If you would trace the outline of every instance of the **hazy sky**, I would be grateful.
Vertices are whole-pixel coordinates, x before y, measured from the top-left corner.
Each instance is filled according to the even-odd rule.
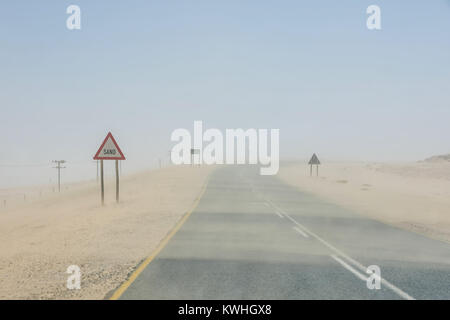
[[[123,168],[129,171],[156,165],[158,156],[167,161],[171,131],[181,127],[192,129],[193,120],[203,120],[205,128],[280,128],[281,157],[307,157],[315,151],[323,158],[388,161],[393,160],[415,160],[450,151],[450,0],[345,1],[181,0],[175,1],[15,1],[0,2],[0,133],[3,138],[0,145],[0,186],[51,181],[55,173],[48,164],[51,159],[66,159],[68,163],[64,173],[69,179],[95,177],[95,164],[91,159],[107,132],[112,131],[128,159]],[[371,31],[366,28],[366,9],[371,3],[381,6],[382,31]],[[70,31],[66,27],[66,9],[71,3],[81,6],[81,30]]]

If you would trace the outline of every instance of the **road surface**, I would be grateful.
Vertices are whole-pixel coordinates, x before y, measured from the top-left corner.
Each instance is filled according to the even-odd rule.
[[[210,178],[206,189],[196,208],[162,249],[140,273],[122,289],[120,299],[450,299],[450,244],[438,241],[372,220],[288,186],[273,176],[260,176],[258,168],[247,166],[231,166],[216,170]],[[368,289],[366,282],[367,276],[367,267],[372,265],[380,266],[382,280],[380,289]]]

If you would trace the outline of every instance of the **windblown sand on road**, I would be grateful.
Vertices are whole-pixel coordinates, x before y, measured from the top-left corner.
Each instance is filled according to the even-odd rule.
[[[119,204],[115,204],[115,187],[114,180],[106,182],[105,207],[100,206],[100,189],[96,182],[81,183],[72,189],[65,190],[59,195],[49,195],[23,205],[0,211],[0,299],[102,299],[124,281],[132,270],[156,248],[159,243],[185,213],[192,207],[213,167],[192,168],[188,167],[170,167],[163,169],[136,174],[121,179],[121,200]],[[81,269],[81,290],[67,290],[66,283],[69,275],[65,272],[70,265],[78,265]]]
[[[315,194],[324,199],[337,204],[374,219],[445,241],[450,242],[450,162],[440,161],[438,162],[424,162],[396,164],[338,162],[330,163],[324,162],[319,168],[319,177],[310,177],[309,166],[305,163],[288,163],[281,167],[278,177],[283,181],[304,191]],[[313,174],[317,173],[314,165]]]

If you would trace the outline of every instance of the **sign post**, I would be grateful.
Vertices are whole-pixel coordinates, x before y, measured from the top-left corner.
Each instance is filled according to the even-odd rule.
[[[119,200],[119,168],[118,161],[120,160],[115,160],[115,164],[116,178],[116,201],[118,204]]]
[[[316,165],[316,176],[318,176],[319,170],[319,165],[321,164],[315,152],[308,163],[310,166],[310,176],[312,176],[313,166],[314,165]]]
[[[101,172],[101,202],[103,206],[104,204],[104,175],[103,164],[103,160],[100,160]]]
[[[119,203],[119,165],[118,160],[125,160],[125,157],[122,152],[116,141],[110,132],[109,132],[95,155],[93,160],[100,160],[100,165],[101,187],[101,201],[104,206],[104,169],[103,160],[115,160],[116,185],[116,202]]]

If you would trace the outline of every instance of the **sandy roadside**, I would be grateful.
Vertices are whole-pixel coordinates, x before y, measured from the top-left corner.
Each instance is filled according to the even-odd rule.
[[[36,200],[17,207],[0,211],[0,299],[102,299],[124,281],[132,270],[156,248],[158,244],[182,216],[190,209],[214,167],[204,167],[200,168],[182,167],[172,167],[143,173],[121,178],[121,204],[114,204],[114,181],[106,182],[106,207],[100,207],[99,188],[95,182],[81,184],[58,195],[43,196]],[[81,290],[67,290],[66,283],[68,276],[66,270],[69,265],[80,266],[82,275]]]
[[[397,164],[359,163],[344,162],[338,163],[324,163],[320,166],[319,177],[309,177],[309,167],[304,163],[300,164],[296,163],[289,163],[281,167],[278,177],[287,183],[304,191],[312,193],[326,200],[348,208],[355,212],[383,222],[423,234],[443,241],[450,242],[450,162],[436,162],[430,163],[424,162]]]

